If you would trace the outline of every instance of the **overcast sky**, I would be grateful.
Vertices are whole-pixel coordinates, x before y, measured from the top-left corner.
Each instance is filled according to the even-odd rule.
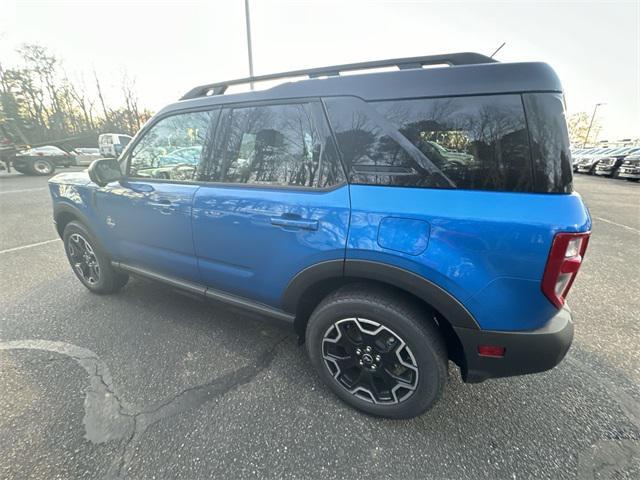
[[[502,61],[546,61],[556,69],[564,85],[569,112],[592,111],[596,102],[606,102],[597,113],[605,128],[599,138],[613,139],[640,135],[640,1],[543,2],[537,1],[412,1],[250,0],[255,75],[301,68],[369,60],[462,51],[474,51],[490,55],[503,41],[508,43],[495,57]],[[244,0],[60,1],[0,0],[0,61],[9,66],[17,61],[13,50],[22,43],[40,43],[65,60],[65,67],[71,76],[91,78],[93,68],[115,89],[124,71],[135,78],[142,103],[154,110],[172,101],[197,84],[248,76],[244,7]]]

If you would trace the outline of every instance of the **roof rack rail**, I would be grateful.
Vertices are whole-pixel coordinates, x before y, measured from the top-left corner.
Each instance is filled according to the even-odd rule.
[[[191,99],[211,95],[222,95],[229,86],[272,80],[291,77],[306,76],[311,79],[326,76],[339,76],[341,72],[397,66],[400,70],[420,68],[427,65],[447,64],[452,66],[459,65],[493,63],[498,61],[484,55],[471,52],[458,53],[391,59],[339,65],[278,73],[232,80],[202,85],[196,87],[187,92],[180,100]]]

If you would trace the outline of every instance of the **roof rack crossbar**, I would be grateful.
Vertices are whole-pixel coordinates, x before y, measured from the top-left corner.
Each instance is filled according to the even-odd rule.
[[[224,94],[229,86],[294,77],[305,76],[309,78],[314,78],[334,76],[339,76],[341,72],[389,67],[396,67],[401,70],[419,68],[429,65],[447,64],[452,66],[489,63],[493,63],[497,61],[482,54],[470,52],[457,53],[392,59],[348,64],[292,71],[238,79],[202,85],[193,88],[183,96],[181,100],[196,98],[204,96]]]

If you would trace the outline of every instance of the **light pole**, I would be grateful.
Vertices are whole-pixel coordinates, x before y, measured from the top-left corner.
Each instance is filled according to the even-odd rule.
[[[246,27],[247,39],[249,68],[250,78],[253,78],[254,75],[253,71],[252,48],[250,21],[249,0],[245,0],[245,7]],[[251,80],[250,85],[251,90],[255,89],[254,88],[254,84]]]
[[[594,120],[598,107],[605,104],[606,103],[596,103],[594,109],[588,129],[584,140],[582,148],[586,148],[585,147],[587,143],[588,139]]]

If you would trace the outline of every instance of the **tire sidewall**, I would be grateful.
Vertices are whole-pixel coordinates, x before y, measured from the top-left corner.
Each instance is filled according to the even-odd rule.
[[[33,174],[40,176],[44,176],[53,174],[55,171],[55,165],[51,160],[45,159],[35,159],[31,161],[30,169]],[[35,166],[37,162],[42,162],[46,163],[49,167],[50,171],[48,172],[41,172],[37,170]]]
[[[77,222],[71,222],[64,228],[63,239],[65,251],[68,260],[76,277],[82,282],[85,287],[92,291],[99,293],[105,289],[110,287],[111,283],[110,272],[110,261],[92,234],[81,224]],[[72,262],[69,250],[69,239],[75,233],[80,234],[91,246],[97,259],[100,270],[100,277],[98,282],[91,284],[84,279],[76,270]]]
[[[312,364],[323,380],[342,400],[360,410],[372,415],[395,418],[409,418],[419,415],[430,408],[440,396],[446,382],[446,361],[439,356],[426,331],[413,320],[394,310],[390,305],[351,301],[347,300],[320,306],[312,315],[307,328],[306,341],[307,350]],[[331,375],[322,358],[322,339],[327,329],[339,319],[358,317],[375,321],[389,328],[402,338],[413,353],[419,373],[417,390],[406,400],[398,404],[384,405],[367,402],[350,393]]]

